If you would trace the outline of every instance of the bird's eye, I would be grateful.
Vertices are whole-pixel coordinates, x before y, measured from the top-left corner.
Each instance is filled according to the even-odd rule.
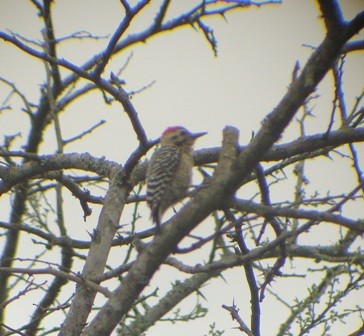
[[[181,130],[180,133],[181,135],[185,136],[187,134],[186,130]]]

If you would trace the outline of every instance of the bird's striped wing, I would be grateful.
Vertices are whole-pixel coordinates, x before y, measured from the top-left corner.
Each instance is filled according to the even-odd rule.
[[[151,209],[151,215],[154,222],[159,223],[159,208],[164,196],[166,190],[171,182],[178,165],[180,155],[180,151],[175,147],[164,146],[158,149],[153,155],[150,161],[147,172],[147,201]]]

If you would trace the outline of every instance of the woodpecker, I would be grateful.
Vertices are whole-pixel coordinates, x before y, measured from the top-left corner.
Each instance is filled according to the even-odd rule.
[[[160,140],[160,148],[156,150],[152,156],[147,169],[147,202],[151,210],[151,218],[159,230],[162,214],[169,208],[186,196],[188,188],[191,182],[193,163],[192,151],[195,140],[200,137],[206,134],[206,132],[192,133],[182,126],[174,126],[166,129],[163,133]]]

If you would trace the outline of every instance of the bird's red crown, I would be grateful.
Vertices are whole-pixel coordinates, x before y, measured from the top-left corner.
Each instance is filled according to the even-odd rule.
[[[166,128],[162,134],[162,136],[163,136],[172,132],[174,132],[180,129],[184,129],[184,127],[180,126],[170,126],[172,127],[168,127],[167,130]]]

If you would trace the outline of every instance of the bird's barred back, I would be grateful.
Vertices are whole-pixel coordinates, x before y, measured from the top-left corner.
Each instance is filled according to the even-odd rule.
[[[161,200],[165,191],[169,185],[177,168],[179,160],[180,154],[180,150],[175,147],[164,146],[158,149],[153,155],[151,159],[152,164],[148,165],[147,178],[147,201],[152,208],[158,206],[158,204]]]

